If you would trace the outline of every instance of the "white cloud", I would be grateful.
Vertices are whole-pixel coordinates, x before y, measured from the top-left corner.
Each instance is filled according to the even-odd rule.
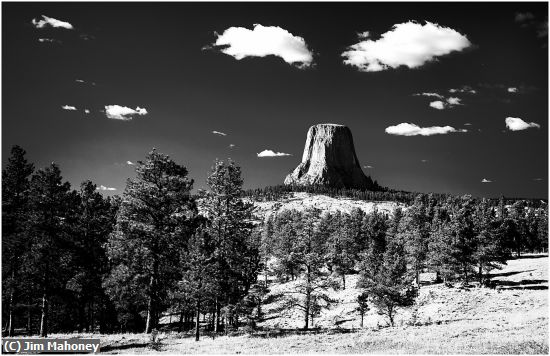
[[[541,181],[544,179],[540,178],[535,178],[532,180],[537,181]]]
[[[529,123],[519,118],[509,117],[508,116],[505,120],[506,127],[510,130],[513,131],[517,131],[524,130],[530,128],[540,128],[540,125],[534,122]]]
[[[447,108],[451,108],[458,105],[462,105],[461,103],[461,99],[456,97],[450,97],[446,99],[444,100],[446,101],[437,100],[439,101],[433,101],[429,103],[429,106],[435,109],[442,110]]]
[[[89,114],[90,112],[90,110],[88,109],[84,109],[85,114]]]
[[[364,168],[369,169],[375,168],[373,166],[367,165],[365,166],[364,167]]]
[[[32,24],[37,28],[41,29],[42,28],[51,27],[56,28],[73,29],[73,26],[68,22],[63,21],[48,17],[44,15],[42,15],[42,19],[41,20],[35,19],[32,20]]]
[[[405,23],[397,24],[389,31],[381,35],[381,39],[375,40],[368,39],[368,32],[363,33],[359,38],[363,40],[349,47],[341,56],[345,58],[344,63],[356,67],[361,71],[374,72],[405,66],[409,68],[416,68],[436,59],[436,57],[446,55],[454,51],[460,51],[472,45],[467,37],[450,28],[427,22],[424,25],[411,21]]]
[[[77,79],[74,81],[81,83],[85,83],[85,81],[81,79]]]
[[[461,99],[456,97],[450,97],[446,99],[447,103],[451,106],[459,105],[463,105],[461,103]]]
[[[492,181],[485,178],[484,178],[480,181],[483,183],[492,183]]]
[[[291,156],[291,154],[279,152],[275,152],[271,150],[265,150],[257,154],[257,156],[260,157],[276,157],[287,156]]]
[[[38,41],[42,43],[53,43],[60,44],[63,43],[59,40],[50,38],[39,38]]]
[[[74,106],[66,105],[64,105],[60,107],[64,110],[76,110],[78,109]]]
[[[463,86],[460,88],[453,88],[449,89],[449,92],[452,93],[461,93],[472,94],[476,94],[477,92],[477,91],[468,86]]]
[[[285,29],[275,26],[263,26],[259,24],[255,24],[253,30],[242,27],[231,27],[225,30],[221,35],[217,34],[217,39],[210,48],[219,48],[221,52],[240,60],[246,57],[264,57],[270,55],[278,56],[288,63],[302,68],[309,67],[313,61],[313,54],[308,48],[303,38],[292,34]]]
[[[417,93],[413,95],[418,96],[435,97],[436,97],[440,99],[443,99],[443,96],[440,94],[432,92],[424,92],[422,93]]]
[[[234,148],[235,146],[235,144],[229,144],[228,148],[229,147],[230,148]]]
[[[429,161],[426,159],[422,159],[421,161],[422,163],[426,163]]]
[[[138,106],[135,110],[128,107],[117,105],[106,105],[105,110],[106,116],[111,119],[121,120],[126,121],[132,120],[134,115],[138,115],[142,116],[148,113],[146,109]]]
[[[223,136],[227,136],[226,133],[221,132],[217,131],[212,131],[212,133],[218,135]]]
[[[118,189],[111,187],[107,187],[103,185],[100,185],[100,186],[96,188],[96,190],[109,191],[115,191]]]
[[[464,126],[470,126],[473,124],[469,123],[464,123]]]
[[[439,134],[445,134],[457,132],[468,132],[464,129],[455,129],[454,127],[448,126],[440,127],[442,126],[422,127],[417,126],[419,125],[408,123],[401,123],[394,126],[390,126],[385,129],[385,132],[392,135],[407,136],[418,136],[416,135],[429,136]]]
[[[510,93],[516,93],[518,92],[518,88],[514,87],[510,87],[506,90]]]
[[[134,165],[136,164],[128,160],[126,163],[129,165]]]
[[[436,109],[441,110],[443,110],[445,107],[445,103],[442,101],[432,101],[434,102],[430,102],[429,106]]]

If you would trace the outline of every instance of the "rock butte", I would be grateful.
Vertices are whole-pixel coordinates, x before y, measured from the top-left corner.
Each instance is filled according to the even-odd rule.
[[[352,135],[350,129],[344,125],[332,124],[318,124],[309,128],[306,143],[301,162],[292,173],[285,178],[284,183],[288,185],[292,184],[301,185],[321,185],[340,188],[344,188],[371,189],[374,185],[371,178],[365,175],[360,166],[355,152]]]

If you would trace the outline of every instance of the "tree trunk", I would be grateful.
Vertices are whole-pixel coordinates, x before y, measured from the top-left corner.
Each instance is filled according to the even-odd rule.
[[[482,285],[483,281],[482,265],[480,264],[479,266],[478,275],[480,286]]]
[[[156,325],[155,318],[156,315],[155,308],[154,293],[155,277],[151,275],[149,286],[148,304],[147,309],[147,319],[146,324],[145,333],[150,334],[153,329]]]
[[[196,314],[195,333],[195,341],[199,341],[200,331],[200,299],[198,299],[196,305]]]
[[[178,332],[182,332],[183,328],[184,320],[184,316],[185,314],[183,308],[180,312],[180,317],[179,321]]]
[[[31,298],[30,293],[28,297],[27,314],[27,331],[28,335],[32,335],[32,313]]]
[[[342,273],[343,289],[345,290],[346,288],[346,284],[345,273]]]
[[[415,271],[415,275],[416,283],[419,290],[420,288],[420,274],[419,269],[416,269]]]
[[[42,307],[40,330],[40,336],[43,337],[47,337],[48,333],[48,296],[46,292],[46,291],[43,292],[42,303]]]
[[[13,314],[14,306],[13,308],[14,298],[14,287],[13,285],[10,292],[9,303],[9,313],[7,331],[8,329],[8,336],[10,337],[14,336],[14,318]],[[13,279],[14,277],[13,272],[12,274],[12,283],[14,283]]]
[[[216,316],[215,325],[214,329],[215,333],[218,333],[220,325],[220,305],[218,299],[219,298],[216,298],[215,303],[215,310]]]
[[[304,307],[305,317],[305,321],[304,330],[308,330],[309,324],[310,304],[311,299],[310,282],[310,266],[307,266],[307,273],[306,298]]]
[[[360,327],[363,328],[364,322],[364,314],[362,311],[361,316]]]

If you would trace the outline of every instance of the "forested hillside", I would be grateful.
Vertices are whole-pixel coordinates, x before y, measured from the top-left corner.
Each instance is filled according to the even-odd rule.
[[[548,251],[548,208],[545,201],[476,199],[470,196],[455,196],[384,191],[338,191],[320,187],[302,188],[311,193],[374,200],[394,200],[406,204],[390,213],[380,210],[323,211],[315,208],[277,211],[263,220],[254,215],[254,199],[275,200],[299,188],[282,186],[244,192],[240,169],[233,161],[216,161],[207,179],[207,190],[191,195],[193,184],[185,167],[154,150],[136,165],[136,179],[129,179],[122,196],[104,198],[92,182],[86,181],[76,190],[63,180],[60,168],[56,164],[37,170],[26,159],[24,150],[16,145],[2,175],[2,283],[3,329],[7,335],[25,334],[45,336],[53,332],[149,332],[159,328],[159,319],[166,314],[178,314],[181,330],[193,329],[198,340],[201,331],[223,332],[243,326],[253,331],[263,319],[262,305],[268,304],[273,283],[294,281],[292,293],[284,300],[284,307],[299,311],[302,316],[301,326],[307,330],[322,311],[334,307],[331,291],[351,288],[346,276],[352,275],[360,292],[354,302],[361,313],[377,309],[392,325],[399,308],[413,305],[417,301],[420,273],[431,272],[442,282],[457,281],[491,286],[490,271],[501,267],[510,257],[529,252]]]

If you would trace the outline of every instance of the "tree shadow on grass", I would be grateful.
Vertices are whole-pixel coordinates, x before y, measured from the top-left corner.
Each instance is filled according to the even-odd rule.
[[[539,290],[543,290],[548,289],[548,285],[541,285],[544,283],[548,283],[548,280],[540,279],[525,279],[520,281],[509,281],[493,280],[495,286],[499,287],[499,286],[503,289],[508,289],[513,290],[520,289]]]

